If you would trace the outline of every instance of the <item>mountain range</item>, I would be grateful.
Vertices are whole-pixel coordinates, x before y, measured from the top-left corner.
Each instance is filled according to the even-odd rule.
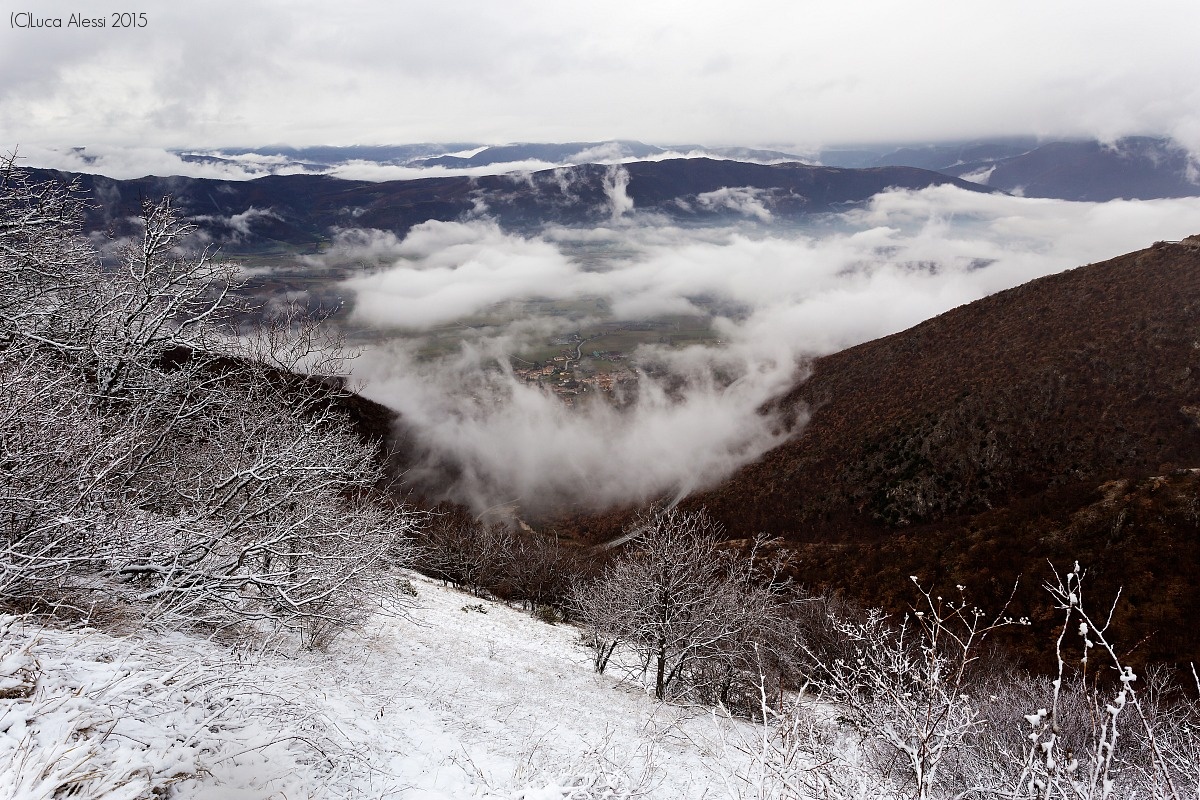
[[[559,143],[520,143],[497,145],[461,143],[299,148],[283,147],[179,152],[183,161],[231,166],[248,165],[271,172],[334,173],[356,163],[424,170],[488,170],[506,172],[558,166],[562,167],[692,157],[706,157],[764,164],[793,162],[844,168],[909,167],[934,171],[1024,196],[1099,202],[1115,199],[1149,199],[1200,195],[1200,165],[1183,144],[1165,137],[1129,136],[1106,142],[1092,139],[1041,139],[1025,136],[946,142],[881,144],[827,147],[811,152],[688,144],[660,146],[627,140]]]
[[[122,181],[100,176],[41,171],[34,177],[76,181],[92,202],[86,222],[87,229],[129,233],[142,199],[171,195],[175,205],[230,254],[277,249],[315,248],[338,228],[374,228],[403,235],[414,226],[429,220],[451,221],[484,214],[511,228],[534,228],[549,224],[603,224],[632,211],[654,214],[683,223],[746,220],[794,221],[815,213],[842,210],[863,203],[886,188],[916,189],[947,184],[979,192],[994,191],[941,173],[907,167],[855,169],[820,167],[791,162],[771,165],[701,158],[636,162],[621,166],[593,164],[509,175],[458,176],[379,182],[345,180],[321,175],[274,175],[247,181],[170,177],[148,177]]]

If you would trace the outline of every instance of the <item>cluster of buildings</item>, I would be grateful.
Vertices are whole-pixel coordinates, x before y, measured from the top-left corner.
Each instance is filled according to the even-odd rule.
[[[636,376],[629,368],[623,368],[601,371],[581,367],[580,362],[565,353],[540,363],[514,367],[514,374],[528,383],[539,383],[549,388],[568,405],[573,405],[576,397],[583,394],[613,394],[620,384],[636,381]],[[624,354],[613,351],[595,351],[590,354],[592,359],[619,362],[624,360]]]

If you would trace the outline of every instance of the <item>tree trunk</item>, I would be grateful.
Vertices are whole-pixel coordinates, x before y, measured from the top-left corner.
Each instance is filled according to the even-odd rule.
[[[665,642],[660,639],[657,655],[657,667],[655,697],[660,700],[664,698],[666,678],[665,673],[666,661]]]
[[[597,653],[595,661],[595,669],[598,674],[603,674],[606,668],[607,664],[619,641],[615,639],[611,644],[606,646],[601,643],[597,643]]]

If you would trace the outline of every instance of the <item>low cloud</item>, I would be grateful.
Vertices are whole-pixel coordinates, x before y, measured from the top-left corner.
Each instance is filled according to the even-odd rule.
[[[102,146],[98,147],[54,148],[31,146],[21,146],[18,151],[19,163],[24,166],[103,175],[120,180],[135,179],[149,175],[162,176],[178,176],[224,180],[250,180],[272,174],[294,174],[308,171],[303,166],[287,163],[285,159],[269,156],[227,156],[220,154],[201,160],[187,160],[183,154],[156,148]]]
[[[418,164],[402,165],[381,164],[373,161],[355,160],[331,167],[329,174],[343,179],[379,182],[398,180],[411,180],[424,178],[466,176],[475,177],[547,170],[561,165],[556,163],[538,160],[528,160],[464,167],[448,167],[439,165],[423,166]]]
[[[623,160],[631,158],[627,148],[619,142],[613,141],[595,145],[584,149],[570,157],[567,161],[574,164],[593,163],[619,163]]]
[[[579,291],[577,268],[551,242],[506,233],[493,221],[458,223],[429,221],[415,227],[402,241],[391,235],[358,234],[367,241],[356,252],[353,236],[343,236],[341,254],[351,259],[356,253],[375,261],[385,257],[393,260],[388,268],[349,279],[343,286],[356,294],[354,321],[380,327],[426,328],[462,319],[497,303],[531,297],[559,298],[573,296]]]
[[[243,212],[229,216],[211,215],[197,215],[189,218],[196,222],[206,222],[212,225],[220,225],[230,230],[234,241],[238,241],[245,237],[250,235],[253,223],[258,220],[269,219],[280,219],[279,215],[271,209],[261,209],[251,206]]]
[[[622,166],[611,166],[606,172],[603,187],[609,202],[612,219],[617,220],[625,213],[634,210],[634,203],[627,193],[627,188],[630,181],[630,173]]]
[[[341,258],[359,253],[377,268],[342,285],[356,294],[353,321],[360,325],[405,328],[411,338],[368,353],[355,368],[369,395],[401,411],[420,458],[410,477],[429,489],[483,508],[515,501],[527,509],[566,503],[594,508],[666,494],[676,495],[719,480],[780,441],[786,432],[760,408],[804,376],[812,358],[907,328],[937,314],[1032,279],[1200,231],[1200,199],[1079,203],[983,194],[945,186],[879,194],[865,208],[821,219],[805,230],[766,226],[687,228],[624,214],[604,228],[548,227],[537,235],[514,235],[488,220],[424,223],[402,239],[375,232],[343,233]],[[632,356],[648,372],[622,410],[604,402],[581,400],[574,408],[513,374],[509,356],[558,332],[584,329],[593,322],[558,317],[524,318],[471,331],[460,353],[432,361],[415,359],[421,331],[532,298],[596,302],[607,319],[637,320],[683,313],[705,318],[721,342],[680,348],[644,344]]]
[[[707,210],[713,211],[727,209],[766,222],[771,221],[772,215],[763,202],[763,197],[768,193],[764,190],[752,187],[724,187],[717,190],[699,194],[696,199],[697,204]]]
[[[371,377],[365,393],[396,408],[415,437],[418,462],[406,476],[425,492],[465,502],[478,511],[502,504],[514,504],[529,512],[567,508],[595,509],[667,495],[677,498],[720,479],[781,441],[785,432],[775,418],[757,413],[759,406],[798,377],[791,368],[778,362],[730,382],[718,382],[709,374],[694,377],[668,391],[662,382],[642,376],[636,401],[621,410],[598,398],[569,407],[548,392],[521,382],[477,349],[452,363],[420,364],[395,347],[366,354],[358,369]]]

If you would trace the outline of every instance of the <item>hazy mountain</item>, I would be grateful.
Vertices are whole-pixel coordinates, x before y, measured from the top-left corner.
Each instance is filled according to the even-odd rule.
[[[351,181],[316,175],[275,175],[249,181],[148,177],[124,182],[94,175],[79,175],[80,187],[94,199],[87,223],[89,229],[127,232],[142,199],[171,195],[178,206],[229,252],[311,247],[341,227],[377,228],[402,234],[426,220],[455,220],[484,213],[511,227],[538,227],[546,223],[597,224],[629,212],[650,212],[685,222],[731,220],[785,221],[860,204],[887,187],[918,188],[949,183],[971,190],[989,191],[983,187],[934,172],[904,167],[850,170],[790,163],[768,165],[709,159],[674,159],[655,162],[636,162],[621,167],[590,165],[510,175],[433,178],[385,182]],[[57,173],[41,173],[62,178],[76,177]]]
[[[821,163],[850,167],[905,165],[938,171],[1025,196],[1101,202],[1113,199],[1146,199],[1200,196],[1200,165],[1182,146],[1170,139],[1145,137],[1126,137],[1108,145],[1094,140],[1040,142],[1027,138],[908,146],[826,150],[817,155]]]
[[[1108,146],[1097,142],[1053,142],[1020,155],[948,168],[943,172],[980,181],[999,189],[1028,196],[1101,202],[1114,199],[1151,199],[1200,195],[1200,168],[1186,150],[1170,140],[1131,136]]]
[[[963,165],[990,162],[1021,155],[1039,147],[1037,139],[1032,137],[1015,137],[962,142],[914,144],[897,144],[855,147],[831,147],[817,153],[818,162],[826,165],[856,168],[883,166],[910,166],[939,171],[943,171]]]
[[[721,147],[713,147],[701,145],[674,145],[664,148],[668,151],[683,153],[701,152],[736,160],[767,162],[788,161],[798,161],[808,163],[811,159],[789,152],[767,149],[725,146]]]

